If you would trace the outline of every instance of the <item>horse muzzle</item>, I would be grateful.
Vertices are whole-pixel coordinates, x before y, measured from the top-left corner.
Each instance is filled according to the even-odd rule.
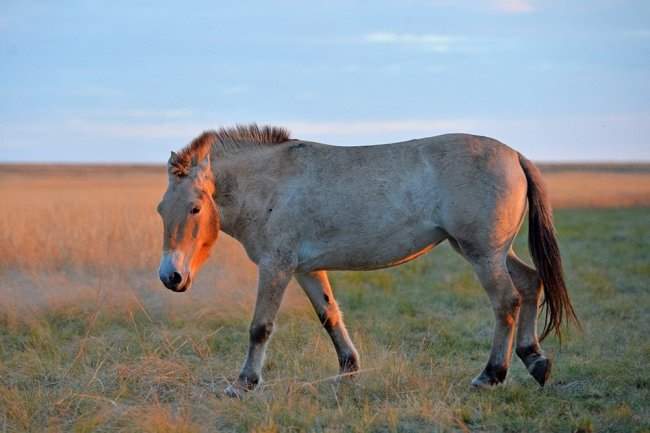
[[[166,276],[160,275],[161,282],[163,283],[165,287],[172,291],[177,292],[184,292],[191,287],[191,279],[188,275],[185,279],[177,272],[174,272],[171,274]]]
[[[175,292],[185,292],[191,285],[191,278],[188,272],[180,272],[174,264],[173,262],[173,258],[166,254],[161,261],[159,272],[159,278],[165,287]]]

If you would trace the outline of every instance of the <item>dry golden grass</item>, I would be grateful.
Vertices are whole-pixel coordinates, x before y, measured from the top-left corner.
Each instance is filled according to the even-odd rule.
[[[578,310],[596,342],[575,340],[559,365],[555,383],[540,394],[522,368],[512,368],[513,384],[493,394],[469,394],[466,383],[481,366],[488,349],[491,320],[488,305],[469,268],[458,257],[444,250],[400,268],[370,273],[340,273],[333,276],[354,338],[362,355],[364,371],[355,385],[337,390],[329,378],[337,372],[334,352],[299,288],[292,284],[280,316],[280,328],[271,344],[264,388],[243,403],[221,398],[220,391],[236,375],[245,351],[247,328],[255,293],[255,269],[237,242],[223,235],[190,292],[179,296],[163,288],[157,277],[162,231],[155,207],[167,184],[161,167],[84,167],[0,166],[0,432],[117,431],[125,432],[296,431],[569,431],[567,426],[589,428],[594,423],[615,431],[630,431],[630,426],[650,424],[643,406],[650,388],[647,377],[635,377],[639,361],[650,349],[635,338],[648,333],[647,296],[641,291],[649,273],[642,211],[590,217],[590,212],[560,211],[560,238],[569,264],[581,263],[568,271]],[[621,207],[650,205],[650,169],[643,167],[623,170],[544,167],[552,198],[557,207]],[[596,247],[607,243],[616,256],[595,255]],[[611,329],[625,329],[632,317],[636,327],[615,334]],[[612,260],[619,261],[611,270],[602,265]],[[552,341],[546,347],[559,354]]]
[[[157,167],[119,167],[5,166],[0,169],[0,197],[4,205],[0,209],[0,272],[11,277],[0,285],[0,297],[5,307],[27,303],[33,307],[56,307],[83,299],[92,302],[97,300],[114,305],[132,305],[139,298],[154,293],[174,307],[197,305],[202,308],[236,309],[239,314],[254,301],[256,276],[255,267],[246,256],[240,244],[226,235],[221,236],[211,258],[200,275],[197,286],[206,290],[196,290],[188,297],[175,297],[163,289],[157,278],[157,268],[161,250],[162,225],[155,209],[166,187],[166,171]],[[296,306],[304,306],[302,297],[289,296],[289,304],[298,299]]]
[[[20,174],[5,174],[0,177],[0,194],[5,205],[0,212],[0,222],[2,265],[8,268],[33,269],[44,271],[92,269],[104,272],[147,268],[155,265],[156,259],[152,252],[158,249],[160,240],[153,234],[159,234],[158,224],[152,211],[165,185],[165,179],[159,175],[134,172],[129,175],[112,177],[107,171],[85,173],[63,169],[57,173],[53,169],[41,176],[37,172]]]

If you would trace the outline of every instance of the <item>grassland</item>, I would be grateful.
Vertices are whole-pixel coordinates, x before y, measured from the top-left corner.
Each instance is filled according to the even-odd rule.
[[[332,280],[352,336],[361,353],[363,369],[357,380],[337,386],[332,377],[337,371],[335,353],[300,290],[292,284],[279,317],[278,329],[270,345],[263,388],[240,402],[222,397],[221,390],[236,376],[246,349],[248,323],[254,298],[255,270],[235,241],[224,236],[189,294],[174,294],[162,288],[156,275],[162,229],[153,210],[166,182],[160,168],[0,167],[0,385],[0,432],[147,432],[278,431],[353,432],[466,431],[489,432],[650,431],[650,285],[650,170],[645,166],[617,168],[547,167],[545,171],[557,210],[556,220],[571,293],[586,331],[570,333],[561,346],[551,338],[543,344],[557,362],[550,385],[540,390],[515,359],[506,386],[487,392],[471,392],[467,384],[483,365],[488,352],[493,319],[484,294],[468,266],[445,245],[417,261],[396,268],[368,273],[333,272]],[[525,236],[519,236],[516,249],[525,256]]]

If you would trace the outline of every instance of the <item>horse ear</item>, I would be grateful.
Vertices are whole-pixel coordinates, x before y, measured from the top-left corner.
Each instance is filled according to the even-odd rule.
[[[176,152],[172,151],[169,158],[167,165],[169,175],[178,176],[178,177],[186,175],[186,170],[184,162]]]
[[[168,173],[173,175],[175,171],[175,168],[177,164],[178,160],[178,154],[173,151],[172,150],[169,158],[167,164]]]

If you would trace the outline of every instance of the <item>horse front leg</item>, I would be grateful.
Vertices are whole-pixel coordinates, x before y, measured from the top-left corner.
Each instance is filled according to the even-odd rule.
[[[349,336],[339,309],[331,288],[326,271],[318,271],[304,274],[296,274],[296,278],[299,283],[309,298],[318,316],[321,323],[330,336],[336,350],[340,368],[340,374],[346,374],[356,372],[359,368],[359,358],[358,353]]]
[[[242,398],[245,392],[256,388],[262,381],[261,371],[268,342],[273,331],[275,319],[285,291],[294,270],[283,261],[270,261],[259,265],[259,274],[257,298],[252,322],[249,333],[249,347],[246,359],[239,375],[237,382],[227,387],[224,392],[231,397]]]

